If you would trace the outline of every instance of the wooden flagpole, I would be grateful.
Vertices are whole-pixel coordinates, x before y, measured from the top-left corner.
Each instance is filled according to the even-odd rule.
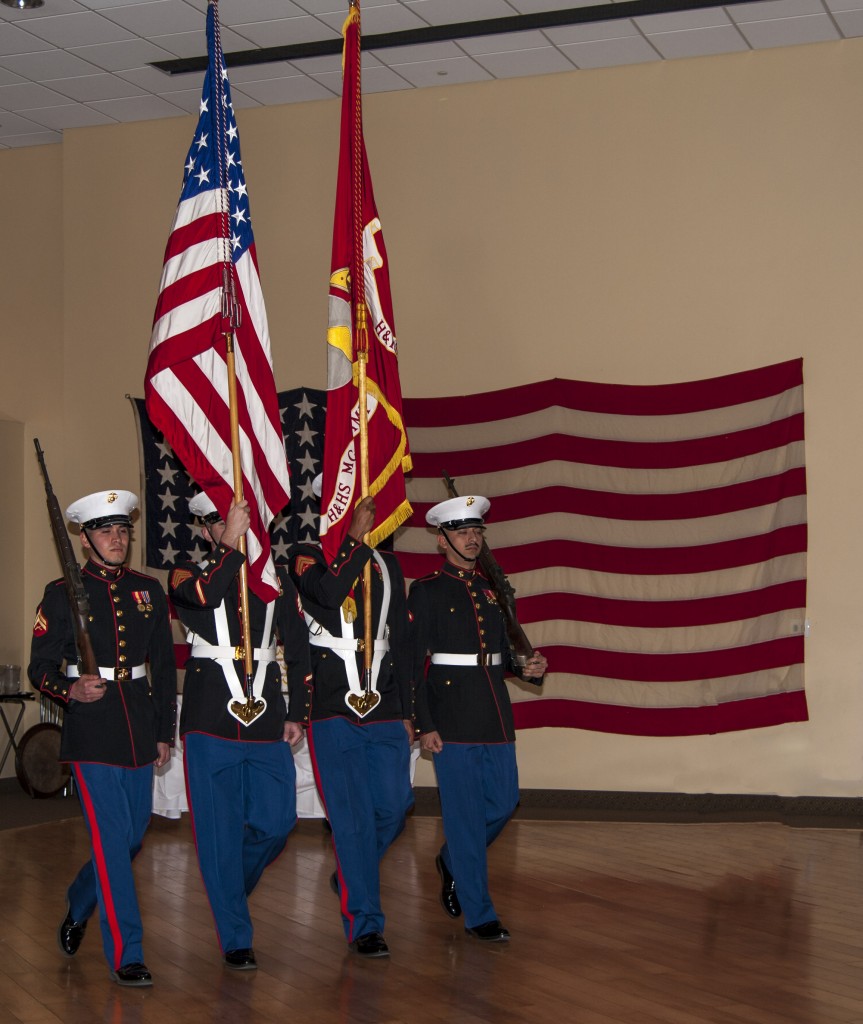
[[[222,318],[227,327],[224,331],[226,355],[234,497],[235,503],[242,502],[244,495],[240,445],[234,334],[241,321],[241,310],[237,301],[234,286],[234,272],[230,244],[230,229],[225,196],[226,192],[224,148],[225,133],[223,127],[223,82],[221,62],[222,56],[218,10],[218,0],[208,0],[214,7],[214,25],[219,67],[218,81],[215,85],[218,97],[216,116],[219,136],[216,140],[220,190],[222,195],[222,244],[224,248],[223,265]],[[260,712],[253,712],[253,650],[251,641],[246,538],[244,534],[238,541],[238,549],[245,557],[239,573],[239,588],[242,646],[235,654],[244,664],[246,705],[239,713],[250,721]]]
[[[354,306],[354,352],[357,364],[357,373],[360,450],[359,454],[361,499],[369,495],[369,465],[367,390],[368,333],[364,280],[364,256],[363,239],[364,223],[363,200],[364,195],[361,72],[361,29],[359,0],[350,0],[350,8],[356,15],[358,42],[354,72],[356,84],[354,127],[352,142],[352,190],[353,194],[352,213],[353,222],[352,281],[352,295]],[[363,576],[364,638],[363,646],[364,660],[364,688],[366,692],[372,690],[373,620],[371,561],[365,564]],[[368,543],[368,533],[363,540]]]

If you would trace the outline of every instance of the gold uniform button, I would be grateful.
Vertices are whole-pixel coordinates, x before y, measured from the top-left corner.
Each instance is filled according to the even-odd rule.
[[[118,610],[117,609],[116,614],[118,617],[122,617],[124,613],[123,612],[122,610]]]
[[[110,585],[110,589],[113,591],[116,591],[117,589],[117,584],[115,583]]]
[[[449,686],[451,685],[451,680],[448,679],[444,681],[444,685]]]
[[[126,646],[126,641],[124,640],[120,640],[119,643],[119,645],[121,648]]]
[[[125,625],[119,625],[118,627],[118,631],[120,632],[124,632],[126,629]]]
[[[121,663],[126,661],[127,660],[125,655],[120,655],[118,660],[121,662]]]

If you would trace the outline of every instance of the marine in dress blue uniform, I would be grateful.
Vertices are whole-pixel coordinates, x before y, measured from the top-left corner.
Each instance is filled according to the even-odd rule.
[[[90,605],[89,632],[100,675],[79,675],[72,617],[63,578],[48,584],[38,609],[32,638],[29,676],[33,686],[64,709],[60,758],[71,764],[92,844],[92,857],[78,873],[67,893],[67,914],[58,931],[58,944],[67,957],[77,953],[89,919],[98,905],[104,950],[114,980],[123,985],[150,986],[153,979],[143,960],[142,927],[131,864],[141,847],[151,813],[153,768],[168,762],[174,735],[176,704],[176,673],[166,597],[160,584],[153,578],[126,568],[132,514],[138,500],[130,491],[102,491],[81,499],[67,509],[67,518],[81,527],[81,544],[88,558],[81,574]]]
[[[249,527],[248,502],[234,503],[224,523],[209,498],[202,493],[190,502],[190,511],[204,520],[204,537],[213,547],[205,561],[176,568],[170,575],[169,589],[177,614],[186,629],[192,653],[186,665],[180,728],[184,749],[184,764],[198,860],[214,919],[224,963],[233,970],[257,969],[248,899],[268,865],[280,855],[296,822],[296,774],[290,745],[302,737],[302,726],[287,720],[279,666],[275,657],[275,632],[283,642],[290,702],[304,712],[310,670],[308,636],[295,587],[284,568],[277,569],[279,597],[268,604],[249,591],[249,611],[253,660],[253,696],[265,706],[255,718],[246,721],[243,661],[235,658],[242,641],[238,575],[245,558],[236,546]]]
[[[541,680],[547,666],[546,659],[536,651],[523,668],[515,669],[506,633],[504,617],[491,584],[476,567],[483,541],[484,517],[491,504],[480,495],[449,499],[428,510],[427,523],[438,528],[438,547],[446,559],[439,570],[412,583],[408,599],[416,686],[416,714],[422,747],[433,754],[442,808],[445,842],[435,861],[442,881],[441,904],[452,918],[464,913],[466,932],[486,942],[508,942],[510,934],[499,920],[488,888],[487,847],[496,839],[517,807],[519,796],[512,707],[504,679],[507,670],[532,681]]]
[[[371,496],[357,504],[348,534],[331,564],[327,563],[319,546],[301,545],[292,551],[291,572],[297,584],[309,628],[313,674],[308,736],[316,782],[332,832],[337,864],[336,880],[345,934],[352,950],[363,957],[384,957],[390,955],[383,935],[385,919],[380,902],[379,862],[404,827],[406,814],[413,804],[409,764],[413,730],[413,718],[404,577],[393,554],[373,550],[360,539],[373,527],[375,507]],[[357,710],[364,665],[360,647],[364,632],[363,569],[372,560],[373,686],[380,699],[376,706],[364,714]]]

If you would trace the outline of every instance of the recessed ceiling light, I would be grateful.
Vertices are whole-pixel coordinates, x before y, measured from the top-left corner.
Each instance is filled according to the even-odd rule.
[[[44,0],[0,0],[5,5],[9,7],[22,10],[27,9],[33,9],[38,8],[44,5]]]

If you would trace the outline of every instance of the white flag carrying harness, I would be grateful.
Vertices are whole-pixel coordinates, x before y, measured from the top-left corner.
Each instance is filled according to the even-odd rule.
[[[383,596],[378,627],[378,635],[373,642],[373,651],[371,683],[371,691],[364,690],[360,679],[356,656],[362,642],[354,636],[353,623],[346,620],[343,608],[339,609],[342,633],[341,637],[334,636],[312,617],[308,611],[303,612],[309,631],[310,644],[332,650],[344,662],[349,689],[345,696],[345,703],[361,718],[366,716],[380,701],[377,682],[384,655],[390,649],[387,622],[388,611],[391,595],[391,584],[389,574],[383,558],[373,548],[372,555],[380,568],[383,586]],[[376,695],[369,701],[361,700],[367,691]]]
[[[230,634],[225,606],[224,601],[213,611],[218,644],[214,645],[187,629],[187,641],[191,646],[191,657],[211,658],[220,666],[231,694],[227,707],[230,714],[246,727],[254,718],[243,718],[234,708],[245,705],[247,698],[235,669],[236,649],[230,642]],[[257,665],[253,681],[253,696],[256,708],[260,702],[261,708],[254,717],[256,718],[266,709],[267,703],[262,695],[268,664],[276,660],[275,647],[272,638],[272,628],[275,605],[274,601],[266,603],[265,621],[262,636],[270,645],[265,648],[254,648],[252,656]]]

